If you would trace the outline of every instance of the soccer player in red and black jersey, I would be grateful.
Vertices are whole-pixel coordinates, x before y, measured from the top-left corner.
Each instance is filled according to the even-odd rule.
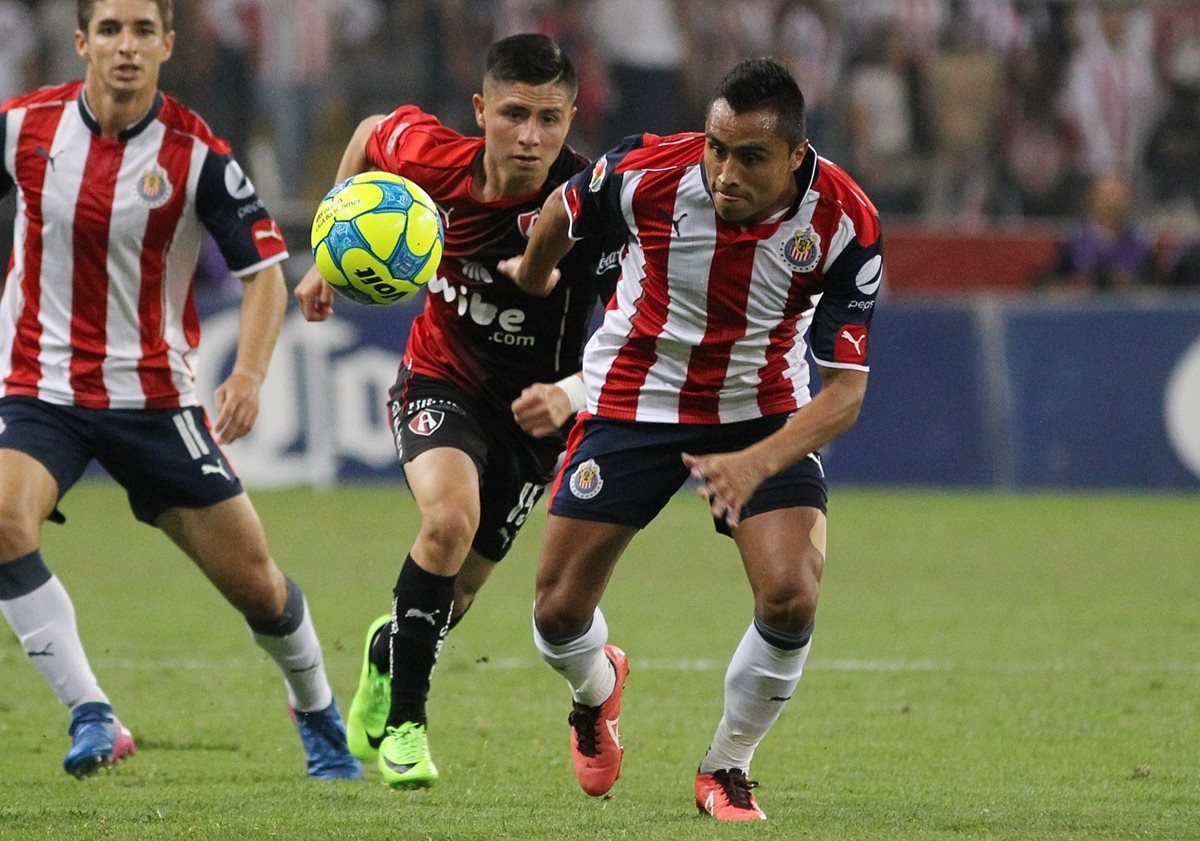
[[[496,269],[498,262],[522,251],[546,198],[589,163],[563,144],[575,111],[576,74],[567,56],[546,36],[525,34],[498,40],[488,52],[482,92],[473,97],[475,116],[484,137],[464,137],[411,105],[363,122],[349,143],[337,174],[338,181],[373,167],[408,177],[425,189],[438,206],[446,235],[439,275],[428,285],[424,309],[413,325],[389,404],[398,453],[422,523],[394,587],[392,614],[376,620],[368,630],[359,688],[347,717],[350,749],[362,760],[376,759],[383,780],[397,788],[428,786],[438,779],[428,748],[426,704],[432,670],[442,641],[503,557],[549,480],[564,444],[563,425],[583,403],[583,384],[577,374],[592,309],[612,294],[619,244],[597,238],[567,257],[560,268],[573,281],[545,297],[530,297]],[[295,291],[305,317],[318,321],[328,316],[334,293],[313,269]]]
[[[764,820],[747,779],[753,753],[796,689],[810,646],[826,547],[826,490],[819,449],[855,422],[866,390],[868,330],[882,276],[881,234],[875,207],[842,169],[818,155],[806,140],[803,96],[787,70],[770,59],[751,59],[730,71],[708,107],[704,133],[631,137],[548,200],[525,254],[502,265],[532,294],[556,292],[570,280],[554,269],[561,258],[604,230],[621,229],[626,241],[616,296],[584,354],[587,409],[579,414],[551,498],[536,583],[535,643],[546,661],[567,678],[573,691],[572,742],[576,774],[585,792],[602,796],[618,778],[623,753],[616,726],[629,661],[620,649],[610,644],[599,603],[618,556],[691,475],[709,504],[717,529],[734,539],[753,592],[756,612],[726,671],[724,713],[695,777],[695,805],[720,820]],[[807,345],[821,372],[822,389],[810,398]]]
[[[284,240],[224,141],[214,136],[199,117],[157,89],[159,70],[174,46],[171,0],[87,0],[80,2],[76,47],[86,67],[84,80],[17,97],[0,106],[0,190],[17,192],[14,250],[0,305],[0,608],[34,664],[72,715],[65,770],[81,778],[134,752],[134,744],[93,674],[78,634],[72,601],[40,556],[41,522],[64,519],[56,506],[95,458],[126,489],[136,519],[164,530],[245,617],[255,640],[279,664],[313,777],[360,778],[362,768],[349,752],[303,593],[272,559],[259,518],[219,445],[247,434],[259,414],[259,392],[288,300],[280,263],[287,255]],[[191,291],[203,227],[213,235],[231,269],[244,280],[240,341],[233,371],[217,390],[215,436],[195,391],[193,372],[201,334]]]

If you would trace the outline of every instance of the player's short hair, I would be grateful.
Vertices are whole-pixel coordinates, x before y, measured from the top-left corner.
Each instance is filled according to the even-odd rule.
[[[94,7],[99,0],[77,0],[77,20],[80,31],[86,34],[91,21]],[[171,32],[173,24],[173,0],[153,0],[159,11],[163,26],[163,32]]]
[[[510,36],[496,41],[489,50],[486,60],[484,77],[486,81],[539,85],[551,83],[561,86],[570,93],[572,100],[577,93],[578,85],[576,70],[568,57],[553,40],[543,34],[527,33]]]
[[[752,58],[741,61],[722,79],[709,105],[718,100],[724,100],[737,114],[763,110],[773,111],[777,116],[777,133],[787,141],[790,148],[795,148],[806,139],[805,103],[802,93],[795,79],[782,64],[771,58]]]

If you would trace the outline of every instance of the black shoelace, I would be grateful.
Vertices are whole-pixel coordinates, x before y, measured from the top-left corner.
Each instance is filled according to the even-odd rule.
[[[749,780],[742,771],[735,769],[731,771],[721,770],[713,772],[713,777],[721,786],[730,804],[737,808],[744,809],[752,809],[751,790],[758,786],[758,782]]]
[[[576,702],[568,718],[568,723],[576,730],[579,753],[592,758],[598,754],[597,742],[597,730],[596,726],[600,711],[600,707],[590,707]]]

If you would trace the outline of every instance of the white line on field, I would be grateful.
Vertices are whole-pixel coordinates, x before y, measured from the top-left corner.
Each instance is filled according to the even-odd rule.
[[[972,663],[967,664],[946,660],[922,659],[836,659],[822,660],[815,658],[807,662],[806,671],[886,673],[916,673],[960,671],[1017,674],[1043,674],[1088,672],[1111,668],[1103,664],[1065,660],[1047,661]],[[217,659],[161,657],[157,658],[96,658],[93,662],[98,670],[119,669],[133,671],[167,670],[227,672],[260,669],[266,664],[266,658],[239,658]],[[712,659],[679,659],[631,658],[632,664],[640,671],[688,672],[725,671],[728,661]],[[1158,663],[1125,663],[1116,671],[1130,673],[1167,673],[1200,674],[1200,661],[1170,661]],[[504,671],[541,669],[546,667],[536,658],[503,657],[477,660],[474,664],[484,669]],[[463,665],[460,658],[454,665]]]

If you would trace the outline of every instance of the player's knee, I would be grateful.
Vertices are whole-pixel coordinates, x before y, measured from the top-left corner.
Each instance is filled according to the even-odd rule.
[[[418,540],[425,548],[425,555],[435,554],[442,558],[453,558],[460,562],[466,556],[478,526],[478,517],[468,510],[454,505],[439,505],[422,511],[422,519]]]
[[[221,589],[226,598],[250,621],[272,620],[280,616],[286,610],[288,599],[288,589],[286,577],[268,555],[264,562],[247,568],[245,574],[239,575]]]
[[[823,559],[805,564],[800,568],[769,577],[760,587],[756,597],[756,613],[768,625],[791,633],[807,627],[815,620],[819,596],[820,568],[823,564]]]
[[[27,554],[38,547],[40,539],[40,521],[35,511],[22,501],[0,496],[0,562],[10,560]]]
[[[559,597],[553,592],[539,591],[535,600],[534,619],[539,632],[547,640],[561,640],[573,638],[586,630],[594,613],[594,609],[585,609],[575,605],[568,599]]]

